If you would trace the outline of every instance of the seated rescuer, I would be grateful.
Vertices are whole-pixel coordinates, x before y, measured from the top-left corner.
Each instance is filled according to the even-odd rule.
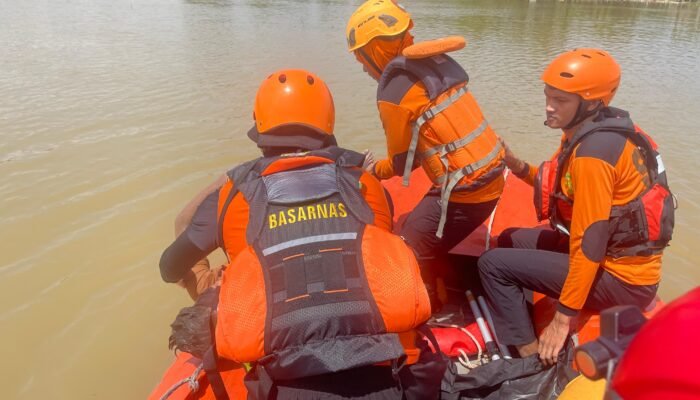
[[[445,53],[464,46],[450,47],[450,40],[440,40],[413,46],[413,37],[410,32],[413,24],[409,14],[400,6],[389,0],[370,0],[361,5],[349,19],[346,36],[349,49],[371,77],[378,81],[377,103],[386,138],[388,158],[377,162],[368,169],[381,180],[402,174],[406,186],[411,171],[421,164],[435,186],[422,200],[406,220],[401,235],[416,252],[431,298],[434,310],[439,309],[433,286],[434,275],[449,251],[486,220],[494,208],[503,189],[503,158],[505,153],[496,135],[484,118],[476,101],[467,88],[468,75],[459,64]],[[407,51],[413,54],[406,58]]]
[[[490,303],[498,336],[506,345],[516,345],[523,356],[539,352],[540,358],[547,364],[555,362],[570,330],[570,322],[583,307],[600,310],[617,305],[636,305],[644,309],[654,299],[660,278],[662,252],[671,238],[674,219],[674,200],[668,189],[664,167],[654,141],[632,122],[627,112],[609,106],[620,81],[621,69],[609,53],[598,49],[577,49],[560,55],[547,67],[542,76],[545,86],[547,127],[564,130],[560,147],[551,159],[537,168],[522,161],[507,150],[506,163],[521,178],[535,187],[535,203],[539,220],[548,218],[554,230],[526,229],[510,229],[499,237],[499,247],[483,254],[478,263],[483,285]],[[560,299],[556,314],[537,341],[525,304],[524,288]]]
[[[270,75],[259,88],[254,109],[255,126],[247,133],[263,151],[265,156],[240,165],[227,172],[224,184],[205,195],[184,232],[163,253],[160,266],[163,280],[177,283],[197,261],[220,246],[231,260],[223,274],[217,308],[213,350],[204,358],[214,391],[224,397],[227,390],[206,358],[254,363],[245,381],[252,398],[314,396],[321,394],[391,398],[436,398],[445,366],[417,339],[416,328],[430,317],[429,301],[413,253],[398,236],[391,234],[391,217],[385,193],[378,180],[362,169],[364,155],[334,146],[334,104],[326,84],[315,75],[302,70],[285,70]]]

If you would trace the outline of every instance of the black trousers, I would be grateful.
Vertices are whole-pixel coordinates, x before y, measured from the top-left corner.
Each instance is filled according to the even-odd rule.
[[[524,289],[540,292],[557,300],[560,295],[569,270],[568,237],[555,231],[529,228],[512,228],[503,232],[499,238],[499,247],[483,254],[477,263],[484,291],[492,311],[495,328],[500,341],[506,345],[521,345],[533,342],[536,338],[527,305]],[[584,307],[593,310],[601,310],[618,305],[636,305],[643,309],[650,304],[656,294],[658,284],[645,286],[629,284],[620,280],[603,269],[599,268]]]
[[[436,236],[441,214],[441,206],[439,194],[428,193],[420,202],[410,214],[403,226],[400,234],[416,254],[423,278],[429,286],[436,276],[443,276],[445,266],[449,264],[448,257],[448,252],[481,225],[491,214],[499,199],[481,203],[461,203],[449,202],[447,212],[447,217],[442,239]]]

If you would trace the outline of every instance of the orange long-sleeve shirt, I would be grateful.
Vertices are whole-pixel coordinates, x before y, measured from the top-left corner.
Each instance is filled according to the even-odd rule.
[[[388,158],[378,161],[375,165],[374,174],[381,179],[387,179],[403,173],[403,167],[396,168],[395,163],[404,164],[412,133],[411,128],[414,121],[431,106],[427,90],[422,82],[413,80],[412,84],[397,101],[379,101],[378,105],[380,117],[385,132],[387,147]],[[489,201],[497,198],[501,195],[504,185],[504,180],[501,176],[475,191],[456,191],[451,194],[450,201],[460,203],[477,203]],[[419,151],[435,144],[426,143],[426,139],[420,135],[418,145]]]
[[[569,159],[564,162],[560,184],[564,195],[573,200],[573,213],[570,221],[566,221],[570,232],[569,271],[559,299],[560,304],[571,310],[579,310],[583,307],[599,267],[603,267],[610,273],[625,282],[634,285],[650,285],[658,283],[660,279],[661,255],[637,256],[614,258],[606,255],[608,236],[608,222],[612,206],[624,205],[638,197],[650,184],[648,174],[641,155],[635,145],[623,136],[616,133],[601,131],[590,135],[577,145]],[[537,172],[537,167],[530,166],[528,173],[523,179],[532,185]],[[558,150],[552,158],[558,157]],[[567,137],[562,137],[563,144]]]

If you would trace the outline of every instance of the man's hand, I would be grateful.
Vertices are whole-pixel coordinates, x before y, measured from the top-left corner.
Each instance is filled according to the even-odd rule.
[[[374,166],[376,162],[374,155],[372,151],[368,149],[367,149],[362,152],[365,156],[365,158],[362,167],[363,169],[371,174],[374,174]]]
[[[518,173],[524,169],[525,163],[514,155],[512,151],[503,139],[499,136],[499,141],[504,149],[505,151],[505,156],[504,161],[507,167],[513,171]]]
[[[540,359],[547,366],[555,364],[557,361],[558,355],[563,346],[570,331],[570,327],[572,318],[558,311],[557,311],[549,324],[543,331],[539,339],[539,344],[538,351]]]

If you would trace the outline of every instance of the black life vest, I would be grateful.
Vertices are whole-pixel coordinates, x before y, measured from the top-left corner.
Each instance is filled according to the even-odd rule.
[[[288,156],[298,159],[293,168],[278,168],[281,157],[258,160],[231,173],[236,183],[226,197],[242,194],[249,207],[246,237],[247,247],[234,258],[224,272],[218,306],[215,340],[218,357],[239,362],[255,362],[257,374],[266,376],[273,381],[290,380],[336,372],[384,362],[395,363],[417,355],[415,328],[430,316],[430,305],[414,255],[400,237],[372,225],[373,213],[360,192],[359,181],[363,156],[337,147]]]

